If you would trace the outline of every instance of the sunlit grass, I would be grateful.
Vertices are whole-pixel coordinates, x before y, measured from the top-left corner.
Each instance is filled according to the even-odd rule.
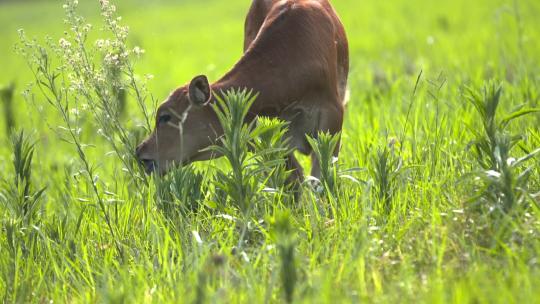
[[[347,27],[351,49],[350,101],[343,131],[339,159],[332,158],[334,138],[324,135],[311,142],[324,166],[322,180],[301,184],[302,195],[297,202],[286,184],[283,156],[287,149],[284,123],[263,119],[247,127],[237,123],[251,94],[234,92],[216,108],[229,132],[214,149],[227,158],[180,168],[165,177],[142,177],[130,156],[134,144],[147,133],[153,122],[146,120],[142,103],[152,109],[154,100],[163,100],[171,90],[203,72],[213,81],[228,70],[241,55],[243,19],[248,5],[247,1],[127,1],[118,2],[122,23],[131,26],[127,47],[141,46],[147,52],[134,62],[135,84],[148,79],[148,99],[139,99],[127,75],[104,69],[110,84],[127,90],[127,103],[121,111],[119,96],[103,99],[70,91],[63,84],[51,89],[56,71],[42,75],[49,103],[35,86],[22,97],[33,76],[23,57],[12,52],[21,27],[29,38],[51,35],[55,46],[64,35],[63,6],[55,1],[9,1],[0,3],[0,86],[3,92],[0,131],[0,296],[4,302],[274,302],[432,302],[531,303],[539,301],[540,267],[540,161],[536,155],[540,146],[539,107],[540,4],[536,1],[489,0],[436,3],[427,1],[332,1]],[[80,11],[94,25],[88,43],[111,35],[101,29],[98,1],[81,1]],[[84,100],[100,111],[83,110],[76,117],[72,104]],[[105,122],[102,110],[122,113]],[[55,100],[55,92],[72,96],[65,107],[64,99]],[[5,128],[10,124],[19,130],[8,137]],[[15,93],[11,99],[9,86],[15,80]],[[309,167],[309,158],[301,157],[302,165]],[[93,86],[98,93],[111,87]]]

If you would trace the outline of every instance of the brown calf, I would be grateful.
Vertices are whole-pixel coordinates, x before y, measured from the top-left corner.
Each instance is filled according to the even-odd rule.
[[[344,113],[344,105],[349,67],[348,44],[344,28],[328,0],[253,0],[245,25],[244,55],[227,74],[210,86],[205,76],[195,77],[189,84],[175,90],[157,110],[155,131],[137,148],[137,156],[148,171],[157,171],[163,175],[175,164],[183,164],[212,158],[212,154],[204,149],[214,143],[223,134],[215,113],[209,104],[215,102],[214,94],[233,88],[248,88],[260,94],[250,110],[251,115],[278,117],[289,122],[292,147],[306,155],[313,153],[305,135],[316,136],[319,131],[341,132]],[[302,169],[292,153],[288,158],[289,169],[293,170],[293,178],[303,179]],[[316,159],[313,155],[312,176],[319,177],[320,169]],[[181,129],[177,126],[185,118]]]

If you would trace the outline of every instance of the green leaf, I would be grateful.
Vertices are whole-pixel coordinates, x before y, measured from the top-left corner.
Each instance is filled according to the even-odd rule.
[[[500,123],[500,127],[505,129],[512,120],[534,113],[536,113],[540,112],[540,108],[534,108],[530,109],[525,109],[514,112],[507,116],[502,119]]]
[[[512,167],[516,167],[529,160],[535,157],[539,154],[540,154],[540,148],[539,148],[534,151],[523,157],[522,157],[514,162],[512,165]]]

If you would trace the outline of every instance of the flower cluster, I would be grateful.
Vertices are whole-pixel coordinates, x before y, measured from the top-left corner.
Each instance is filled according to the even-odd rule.
[[[116,6],[112,5],[108,0],[100,0],[101,14],[103,16],[107,29],[114,36],[110,39],[99,39],[95,42],[95,46],[99,52],[103,55],[103,63],[110,68],[122,68],[129,60],[131,55],[133,55],[137,58],[139,58],[146,52],[141,48],[137,46],[132,49],[126,48],[128,33],[129,35],[129,28],[120,24],[122,18],[116,16]]]
[[[79,0],[67,0],[64,5],[66,30],[61,38],[57,40],[47,39],[45,47],[32,40],[26,39],[23,30],[19,32],[21,40],[18,50],[33,68],[39,84],[46,84],[59,99],[55,106],[66,114],[69,123],[78,124],[74,119],[85,116],[94,118],[94,122],[99,129],[105,130],[112,147],[121,159],[125,159],[124,152],[116,149],[121,146],[128,147],[127,151],[133,151],[132,142],[120,119],[126,105],[128,96],[133,96],[145,118],[145,124],[149,130],[151,126],[151,113],[144,102],[149,99],[145,84],[152,76],[139,77],[135,74],[133,60],[142,56],[145,52],[140,46],[129,47],[127,41],[129,29],[121,24],[121,18],[116,15],[116,7],[107,0],[99,0],[103,25],[103,38],[97,40],[92,44],[88,39],[93,28],[77,11]],[[117,141],[121,141],[123,145],[118,145]]]

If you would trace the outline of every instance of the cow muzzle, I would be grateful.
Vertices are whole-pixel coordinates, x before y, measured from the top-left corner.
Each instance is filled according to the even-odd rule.
[[[147,174],[150,174],[157,171],[158,167],[157,165],[157,161],[153,159],[148,157],[143,153],[144,149],[144,143],[143,143],[136,148],[136,156],[137,160],[139,163],[144,169]]]

